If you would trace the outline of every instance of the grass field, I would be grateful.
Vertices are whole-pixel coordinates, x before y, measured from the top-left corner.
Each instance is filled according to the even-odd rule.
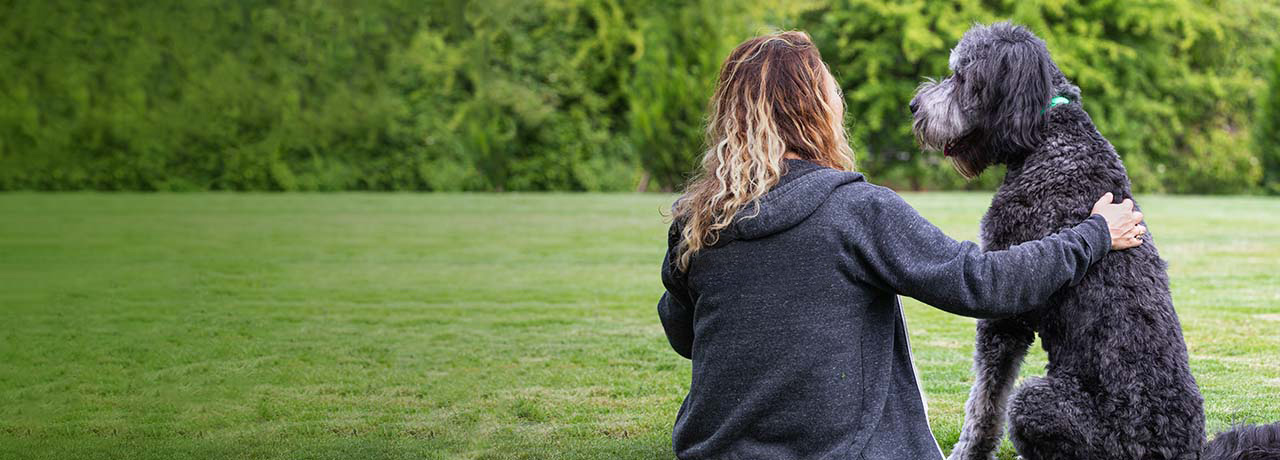
[[[668,348],[654,311],[666,227],[659,214],[670,195],[441,195],[371,194],[256,195],[0,194],[0,458],[565,458],[670,459],[669,429],[690,379],[690,365]],[[1142,199],[1148,221],[1170,269],[1175,298],[1213,431],[1233,422],[1280,421],[1280,198],[1150,197]],[[946,451],[956,438],[968,387],[973,320],[947,315],[910,300],[906,308],[936,435]],[[973,239],[988,194],[926,194],[907,197],[922,213],[957,238]],[[1025,373],[1041,374],[1045,355],[1036,350]]]

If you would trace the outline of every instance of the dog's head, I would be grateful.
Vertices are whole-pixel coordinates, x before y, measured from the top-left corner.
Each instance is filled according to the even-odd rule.
[[[993,163],[1005,163],[1024,155],[1041,143],[1046,116],[1044,111],[1056,93],[1063,92],[1078,98],[1078,89],[1072,90],[1052,60],[1045,43],[1024,27],[1002,22],[990,26],[976,25],[966,33],[950,55],[949,65],[952,75],[941,81],[929,81],[921,85],[910,104],[914,119],[913,132],[924,149],[943,151],[962,175],[973,178]]]

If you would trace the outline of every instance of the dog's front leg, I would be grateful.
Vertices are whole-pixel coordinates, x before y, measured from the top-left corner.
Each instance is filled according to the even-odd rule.
[[[948,460],[993,460],[1002,437],[1006,416],[1007,402],[1024,357],[1034,338],[1033,327],[1017,317],[1005,319],[978,321],[973,368],[976,379],[965,407],[965,418],[959,439]]]

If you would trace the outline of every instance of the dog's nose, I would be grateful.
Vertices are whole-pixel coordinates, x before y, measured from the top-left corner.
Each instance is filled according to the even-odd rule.
[[[917,101],[913,99],[914,100],[911,100],[909,104],[909,108],[912,114],[915,114],[917,111],[919,106]]]

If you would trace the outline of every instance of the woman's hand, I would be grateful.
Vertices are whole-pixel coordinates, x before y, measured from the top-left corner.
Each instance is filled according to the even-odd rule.
[[[1133,201],[1127,198],[1117,205],[1113,203],[1113,193],[1107,192],[1093,205],[1092,214],[1101,215],[1106,221],[1110,233],[1112,250],[1121,250],[1139,246],[1143,242],[1142,238],[1146,231],[1146,227],[1140,224],[1144,215],[1139,211],[1133,211]]]

